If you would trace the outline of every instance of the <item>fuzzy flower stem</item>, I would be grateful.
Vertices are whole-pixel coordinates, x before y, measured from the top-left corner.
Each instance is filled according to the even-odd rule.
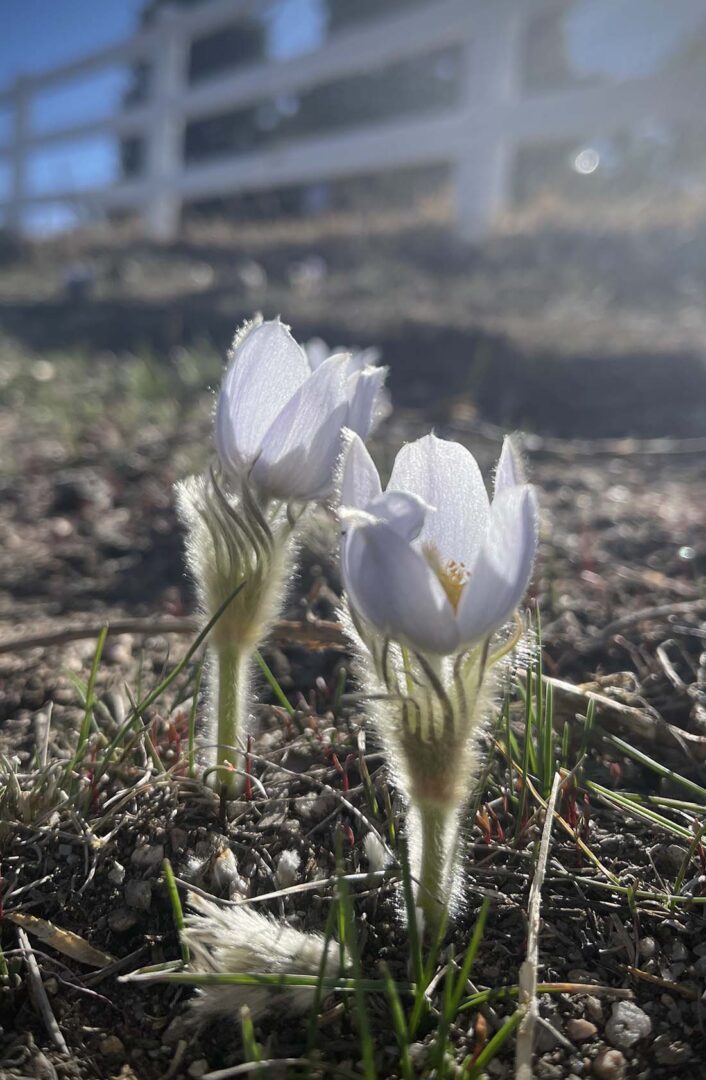
[[[451,886],[450,878],[453,865],[453,852],[456,846],[457,826],[453,807],[438,800],[425,799],[419,801],[415,808],[419,821],[420,863],[417,896],[417,905],[423,916],[425,936],[433,940],[438,931],[448,905],[448,898]]]
[[[217,749],[218,781],[232,798],[239,793],[244,779],[230,767],[242,768],[242,751],[238,748],[244,734],[248,729],[248,709],[252,653],[250,649],[229,643],[220,645],[214,652],[215,663],[217,668],[214,679],[216,697],[215,708],[217,723]]]

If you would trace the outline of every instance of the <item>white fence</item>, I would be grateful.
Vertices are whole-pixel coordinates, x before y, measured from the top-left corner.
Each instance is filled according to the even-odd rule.
[[[155,25],[118,44],[42,74],[22,78],[0,96],[0,107],[10,108],[13,119],[12,141],[0,147],[0,157],[10,161],[10,194],[1,207],[9,224],[19,229],[24,208],[43,203],[68,203],[140,213],[147,235],[168,241],[177,235],[182,206],[188,201],[427,164],[450,164],[453,170],[459,231],[470,239],[484,236],[508,198],[515,151],[520,144],[554,138],[598,136],[630,128],[649,118],[673,123],[703,116],[706,82],[703,72],[671,73],[609,85],[591,85],[532,96],[523,95],[519,77],[523,37],[528,18],[546,6],[545,0],[442,0],[398,14],[382,14],[332,36],[320,50],[304,57],[254,64],[192,83],[187,79],[190,49],[193,40],[233,23],[256,7],[254,0],[212,0],[192,8],[162,8]],[[183,160],[186,123],[283,94],[295,94],[342,77],[379,70],[398,61],[420,57],[451,44],[463,47],[465,77],[460,103],[443,111],[298,139],[253,152],[189,164]],[[27,191],[27,157],[39,148],[101,134],[143,137],[146,149],[144,175],[90,191],[58,190],[35,195]],[[43,132],[31,130],[31,106],[34,95],[79,76],[135,61],[144,61],[152,71],[150,100],[106,118]]]

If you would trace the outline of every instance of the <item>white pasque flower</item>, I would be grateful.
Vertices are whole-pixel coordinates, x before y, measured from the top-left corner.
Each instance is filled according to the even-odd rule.
[[[515,613],[529,582],[537,543],[537,508],[533,490],[523,482],[521,467],[509,439],[505,441],[496,473],[494,498],[490,502],[476,461],[465,447],[430,435],[403,447],[397,456],[387,489],[383,493],[378,472],[359,437],[349,434],[342,467],[342,571],[351,617],[347,628],[358,656],[357,674],[368,698],[368,710],[382,739],[393,776],[407,797],[411,870],[417,883],[416,900],[429,933],[438,931],[445,911],[453,910],[459,895],[459,835],[461,816],[482,756],[478,738],[498,686],[491,669],[515,646],[519,633],[490,652],[489,640]]]
[[[354,434],[349,436],[343,465],[341,498],[344,533],[341,569],[352,610],[378,633],[424,654],[448,655],[481,642],[507,622],[519,605],[529,582],[537,546],[538,518],[534,489],[523,482],[521,467],[509,439],[505,440],[496,473],[494,497],[490,502],[478,465],[469,451],[458,443],[442,440],[431,434],[404,446],[397,455],[386,491],[382,491],[379,474],[362,441]]]
[[[288,500],[313,500],[329,495],[341,446],[341,431],[347,426],[365,440],[384,409],[382,390],[387,370],[363,364],[349,354],[334,355],[314,365],[280,319],[263,322],[258,318],[241,328],[234,341],[229,363],[217,401],[215,432],[217,452],[226,474],[238,484],[250,481],[265,498]]]

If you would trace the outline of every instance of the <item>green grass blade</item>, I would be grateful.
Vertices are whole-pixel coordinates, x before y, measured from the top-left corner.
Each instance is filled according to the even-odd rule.
[[[195,987],[220,985],[261,986],[279,989],[298,988],[303,987],[316,989],[320,981],[318,976],[262,973],[258,972],[207,972],[167,971],[153,974],[149,969],[141,969],[121,978],[123,981],[140,982],[164,982]],[[330,976],[321,980],[325,990],[348,994],[365,993],[384,994],[387,989],[383,979],[368,979]],[[398,992],[414,993],[411,986],[398,985]]]
[[[362,988],[360,957],[354,917],[347,883],[340,878],[337,884],[345,926],[345,942],[350,957],[353,974],[354,992],[356,1004],[355,1019],[358,1030],[362,1063],[365,1080],[376,1080],[377,1076],[374,1057],[374,1048],[365,994]]]
[[[166,770],[152,739],[149,729],[149,725],[145,723],[137,732],[137,739],[142,734],[150,757],[155,768],[158,773],[165,773]],[[137,704],[128,686],[126,684],[125,689],[133,711],[132,715],[136,719],[143,720]]]
[[[601,785],[591,781],[587,781],[585,787],[597,794],[605,801],[637,818],[647,821],[682,839],[691,841],[694,835],[688,828],[681,826],[659,814],[629,796],[606,788]]]
[[[619,737],[605,732],[603,739],[627,756],[655,772],[659,776],[669,780],[702,799],[706,801],[706,789],[700,785],[663,765],[646,754]],[[706,806],[702,805],[702,809],[706,809]]]
[[[187,749],[188,773],[190,778],[195,777],[195,753],[196,731],[196,719],[200,692],[204,667],[204,661],[202,660],[197,669],[194,685],[193,694],[188,723],[188,744]]]
[[[165,858],[162,865],[164,877],[171,904],[174,922],[179,936],[180,948],[183,964],[189,964],[190,956],[188,946],[182,936],[184,928],[184,920],[183,911],[173,870],[169,859]]]
[[[525,1010],[519,1007],[511,1016],[507,1018],[501,1027],[489,1041],[480,1053],[473,1064],[465,1074],[464,1080],[480,1080],[486,1067],[519,1025]]]
[[[306,1055],[309,1059],[318,1043],[319,1026],[318,1022],[321,1006],[325,992],[325,977],[327,956],[330,943],[333,939],[335,928],[339,920],[340,905],[337,894],[330,905],[324,935],[324,947],[319,967],[317,986],[309,1018]]]
[[[289,701],[280,684],[259,650],[255,650],[254,656],[256,661],[269,685],[280,704],[287,712],[292,719],[295,715],[295,709]]]
[[[400,1053],[400,1069],[403,1080],[414,1080],[414,1074],[409,1049],[411,1042],[399,994],[388,967],[383,961],[380,966],[385,983],[388,1000],[390,1004],[390,1010]]]
[[[247,1005],[243,1005],[240,1010],[241,1030],[245,1062],[257,1064],[263,1060],[263,1051],[256,1041],[251,1013]],[[264,1075],[264,1071],[260,1068],[256,1067],[253,1071],[256,1076],[260,1077]]]
[[[445,936],[449,918],[448,910],[444,910],[441,921],[424,964],[422,978],[418,984],[416,996],[409,1023],[411,1039],[415,1038],[422,1018],[428,1010],[428,1002],[426,992],[436,969],[438,956]]]
[[[182,659],[176,665],[172,672],[159,683],[157,687],[143,698],[118,731],[107,748],[103,757],[96,770],[95,777],[95,783],[99,780],[107,769],[111,755],[120,744],[126,732],[130,730],[136,718],[142,715],[151,705],[155,703],[164,692],[185,668],[198,650],[229,605],[245,585],[242,581],[226,599],[196,637]]]
[[[402,872],[403,894],[407,919],[407,928],[409,940],[411,968],[415,984],[418,988],[423,982],[423,965],[421,943],[417,919],[417,912],[414,897],[407,844],[405,837],[400,837],[398,843],[398,855]]]
[[[103,650],[108,632],[107,624],[101,630],[98,637],[88,681],[86,686],[84,714],[75,753],[68,763],[65,770],[65,778],[69,776],[80,763],[85,753],[93,715],[95,685]]]
[[[562,729],[561,752],[561,765],[564,770],[569,771],[569,756],[570,734],[570,726],[568,722],[565,722]]]
[[[554,752],[553,707],[553,685],[547,684],[543,707],[543,722],[542,741],[543,763],[543,793],[545,798],[549,797],[555,769]],[[544,681],[539,679],[540,684]]]
[[[348,674],[347,670],[345,666],[341,666],[338,672],[337,680],[332,703],[332,710],[334,717],[338,717],[341,705],[341,701],[345,690]]]
[[[530,667],[527,672],[526,685],[524,691],[525,712],[524,741],[521,769],[521,778],[522,786],[515,824],[514,839],[516,845],[518,843],[527,806],[528,792],[528,777],[531,767],[536,775],[537,769],[536,760],[532,764],[532,758],[534,754],[533,745],[532,686],[532,671]]]
[[[475,961],[484,933],[491,902],[488,896],[483,901],[481,908],[475,922],[472,935],[454,989],[449,1005],[451,1012],[448,1018],[450,1023],[456,1015]]]
[[[588,703],[585,722],[583,725],[577,760],[585,759],[588,752],[595,723],[596,704],[594,699],[590,699]]]

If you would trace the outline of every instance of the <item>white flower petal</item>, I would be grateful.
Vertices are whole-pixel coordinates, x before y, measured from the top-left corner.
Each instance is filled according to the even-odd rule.
[[[345,538],[342,551],[342,566],[344,582],[352,607],[361,617],[380,633],[424,652],[443,654],[451,653],[458,645],[458,634],[452,608],[441,585],[424,558],[416,551],[387,523],[378,521],[367,524],[353,525]]]
[[[222,463],[227,469],[245,470],[256,457],[265,435],[275,418],[311,373],[305,353],[279,319],[254,325],[244,336],[238,335],[218,399],[215,430],[216,447]]]
[[[511,436],[505,436],[501,452],[496,469],[494,487],[495,496],[507,488],[525,483],[524,472],[521,460],[512,440]]]
[[[431,434],[403,447],[397,455],[387,490],[404,490],[414,493],[436,508],[436,512],[427,516],[419,538],[419,543],[433,545],[442,563],[452,561],[470,568],[481,548],[488,527],[489,515],[488,497],[478,465],[469,451],[458,443],[439,439]]]
[[[375,346],[371,346],[360,350],[353,348],[353,362],[358,369],[362,369],[366,367],[377,366],[382,356],[381,350]]]
[[[517,608],[527,588],[531,576],[538,539],[538,515],[536,499],[533,489],[527,485],[506,488],[493,501],[487,538],[471,572],[470,579],[464,587],[458,607],[457,617],[461,642],[468,643],[482,639],[504,624]]]
[[[386,522],[401,536],[410,543],[417,537],[424,523],[425,517],[428,512],[435,512],[422,499],[408,492],[395,491],[382,493],[371,501],[366,508],[369,514],[378,519]]]
[[[319,337],[314,337],[307,342],[304,347],[312,371],[316,370],[331,354],[331,351],[324,340]]]
[[[386,409],[387,400],[384,389],[384,384],[387,373],[387,368],[369,367],[355,373],[352,380],[353,392],[348,415],[347,426],[358,434],[365,440],[380,420],[387,414]],[[349,371],[352,358],[348,358]]]
[[[349,430],[343,434],[346,441],[341,476],[341,506],[359,509],[367,509],[369,503],[381,494],[382,489],[377,469],[368,451],[359,435]]]
[[[255,483],[270,495],[288,499],[293,498],[307,499],[321,497],[331,488],[340,448],[342,430],[346,425],[349,407],[346,367],[347,357],[339,356],[325,360],[299,388],[275,419],[262,441],[262,450],[251,472]]]

